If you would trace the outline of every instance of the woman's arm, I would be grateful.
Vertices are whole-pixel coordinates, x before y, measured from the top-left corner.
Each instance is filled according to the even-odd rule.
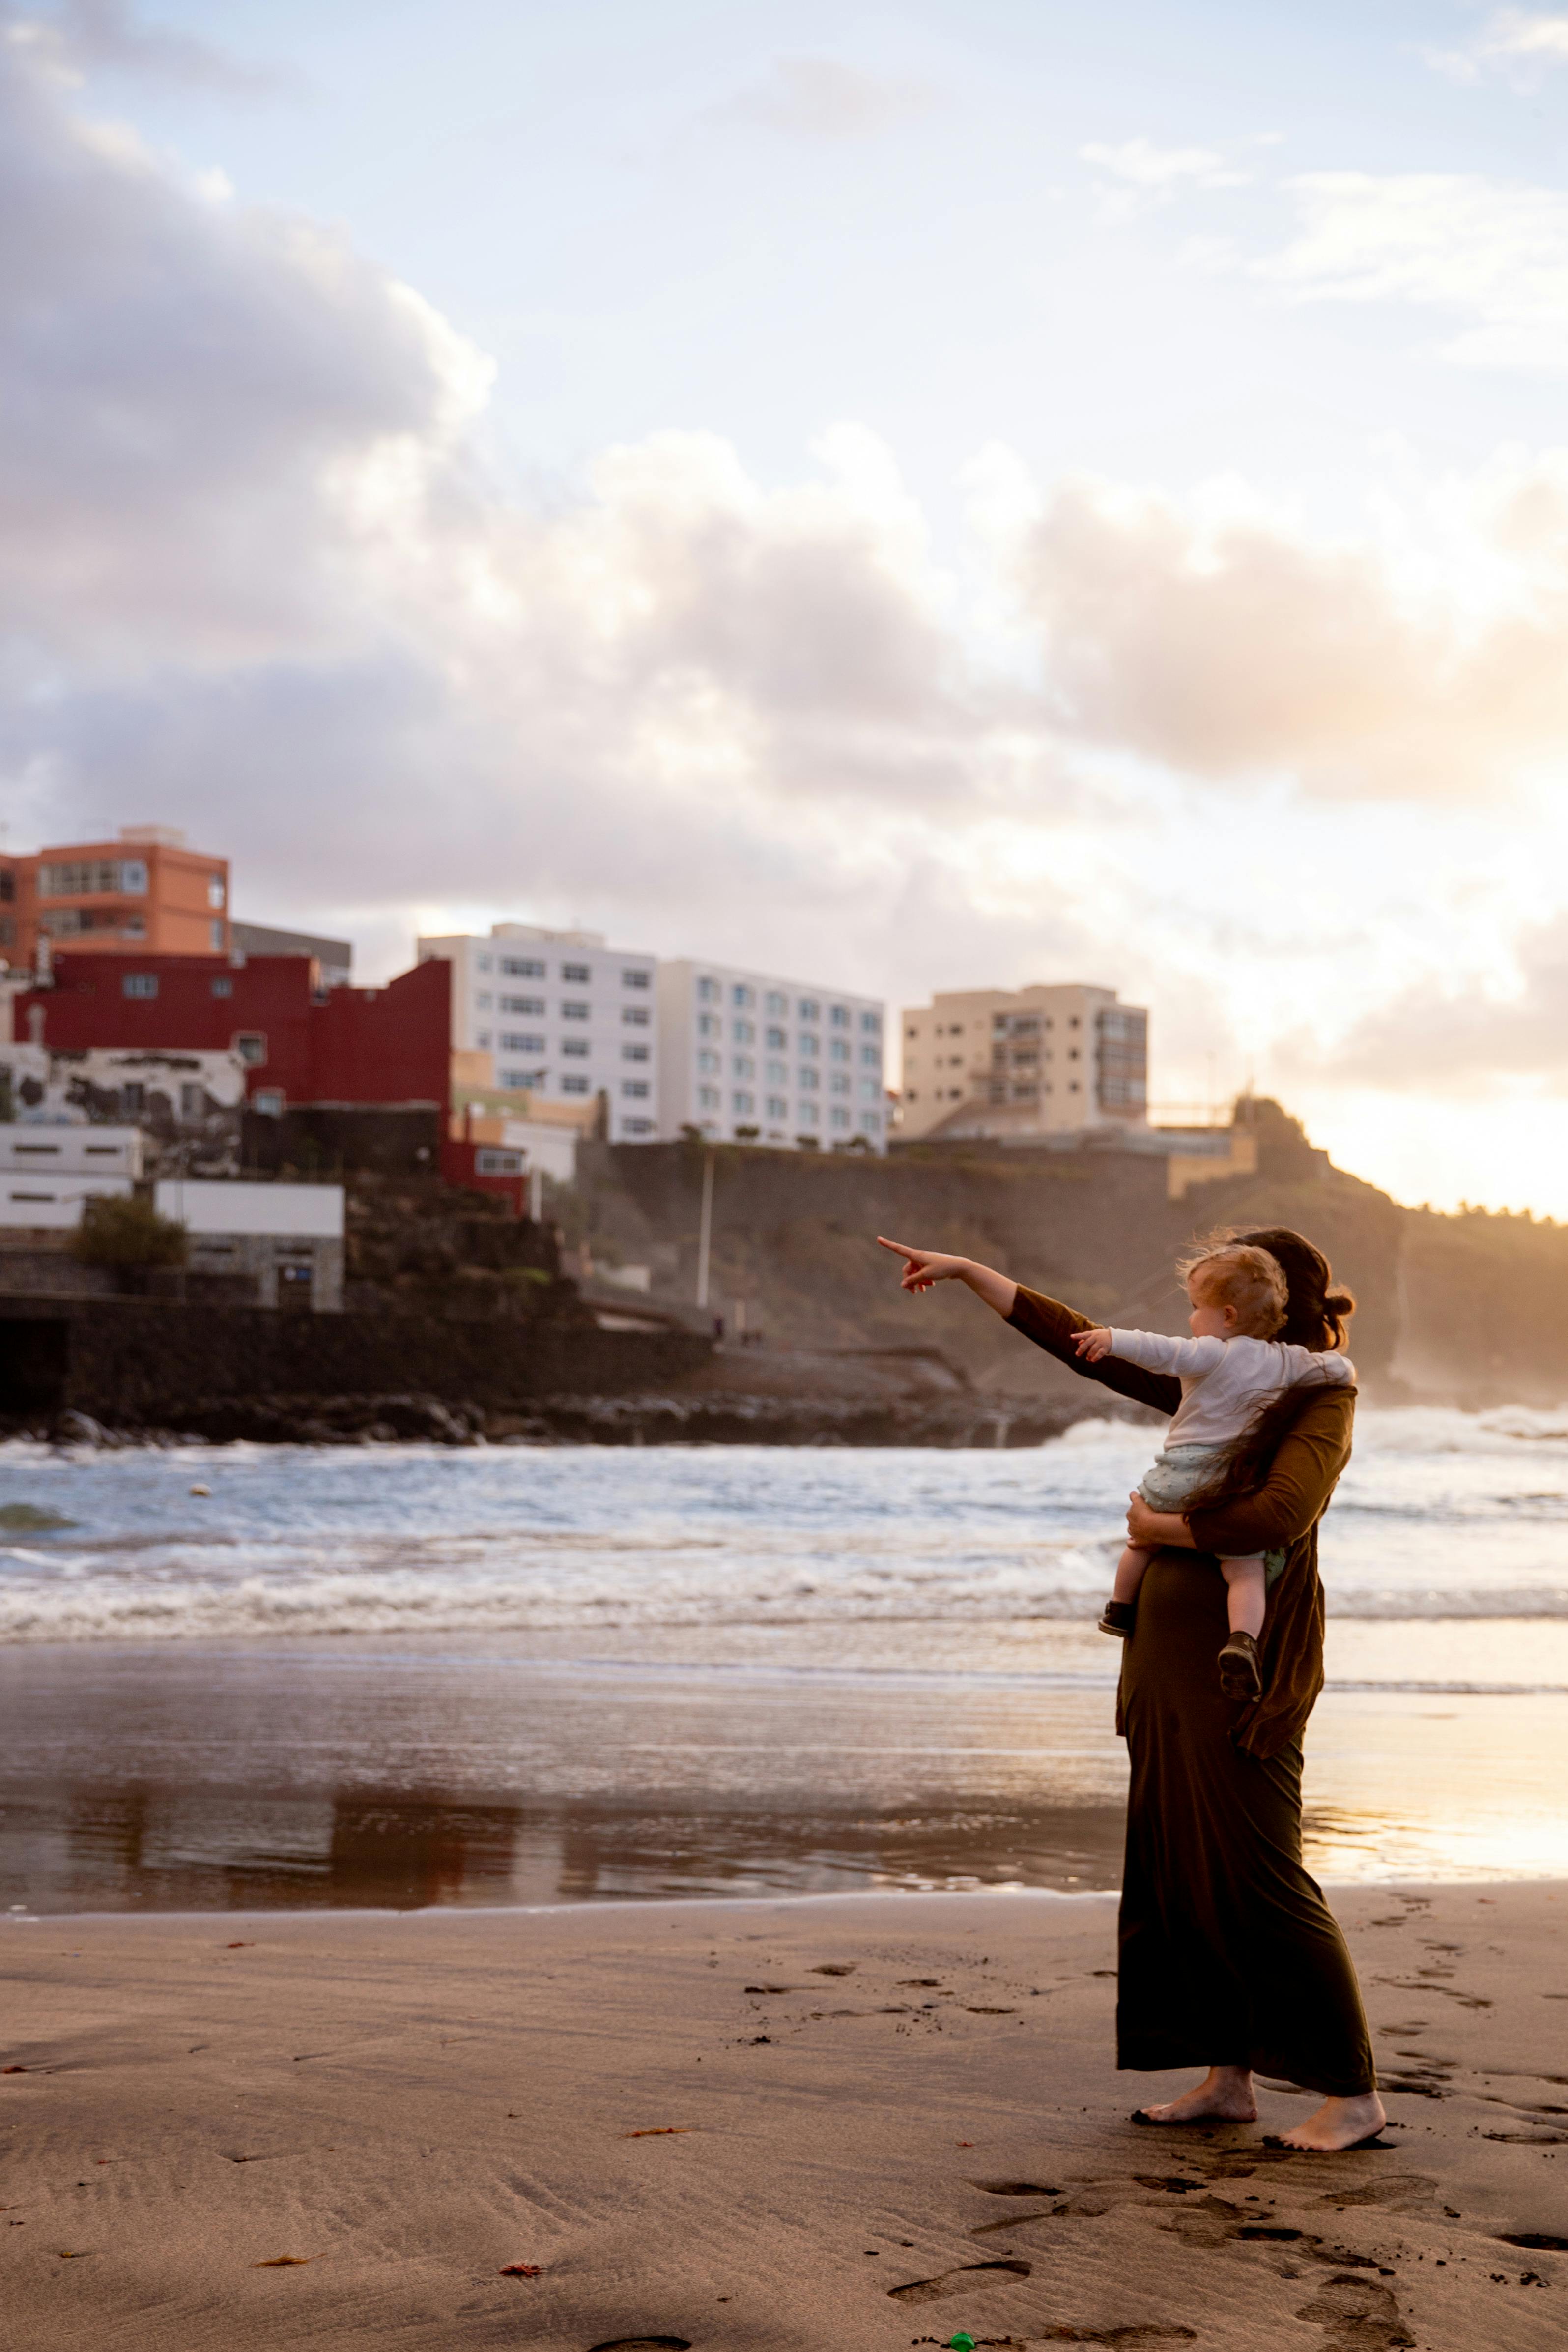
[[[916,1297],[944,1280],[959,1280],[1004,1318],[1011,1315],[1019,1286],[1011,1278],[967,1258],[916,1248],[877,1236],[878,1244],[904,1257],[906,1262],[900,1286]]]
[[[1074,1335],[1095,1328],[1091,1318],[1021,1285],[1014,1285],[1014,1302],[1007,1318],[1015,1329],[1081,1376],[1167,1415],[1174,1414],[1181,1402],[1180,1381],[1113,1356],[1092,1362],[1079,1357]]]
[[[1255,1493],[1234,1503],[1194,1509],[1185,1516],[1195,1549],[1221,1557],[1243,1557],[1291,1544],[1322,1514],[1350,1454],[1354,1404],[1354,1390],[1340,1387],[1326,1390],[1311,1401],[1280,1444],[1262,1486]]]

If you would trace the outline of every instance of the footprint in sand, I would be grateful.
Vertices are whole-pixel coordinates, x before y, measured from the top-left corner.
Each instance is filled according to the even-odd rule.
[[[1416,2340],[1405,2325],[1393,2294],[1378,2284],[1360,2277],[1335,2275],[1295,2315],[1301,2320],[1319,2323],[1324,2329],[1323,2352],[1396,2352],[1396,2347],[1414,2347]]]
[[[1023,2279],[1030,2275],[1032,2265],[1024,2260],[999,2260],[962,2266],[933,2278],[910,2283],[887,2290],[891,2298],[904,2304],[916,2304],[960,2295],[976,2287],[995,2282],[1003,2274]]]

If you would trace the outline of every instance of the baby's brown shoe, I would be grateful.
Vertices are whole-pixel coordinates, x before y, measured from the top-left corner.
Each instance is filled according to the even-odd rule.
[[[1218,1654],[1219,1679],[1224,1696],[1234,1700],[1254,1700],[1261,1696],[1262,1685],[1255,1638],[1246,1631],[1234,1631]]]
[[[1102,1633],[1124,1639],[1130,1637],[1134,1627],[1136,1602],[1124,1602],[1112,1599],[1105,1603],[1103,1614],[1098,1622],[1098,1628]]]

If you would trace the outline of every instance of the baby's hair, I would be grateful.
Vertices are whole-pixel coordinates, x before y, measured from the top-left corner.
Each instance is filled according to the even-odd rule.
[[[1178,1264],[1177,1274],[1205,1303],[1233,1307],[1238,1335],[1271,1339],[1286,1322],[1288,1293],[1284,1269],[1269,1251],[1253,1245],[1227,1241],[1206,1246]]]

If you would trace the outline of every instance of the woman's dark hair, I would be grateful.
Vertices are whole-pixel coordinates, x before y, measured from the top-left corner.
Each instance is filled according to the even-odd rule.
[[[1348,1318],[1355,1310],[1355,1299],[1344,1286],[1335,1285],[1328,1260],[1312,1244],[1288,1227],[1235,1231],[1226,1238],[1268,1251],[1282,1267],[1287,1284],[1286,1320],[1274,1338],[1320,1353],[1344,1348]]]

